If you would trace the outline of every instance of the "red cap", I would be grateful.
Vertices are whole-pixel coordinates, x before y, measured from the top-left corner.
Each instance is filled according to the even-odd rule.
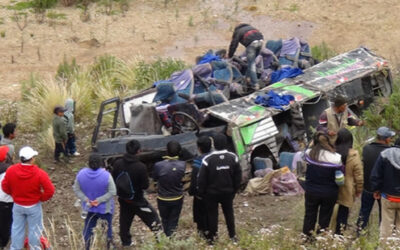
[[[0,162],[3,162],[7,159],[7,155],[9,151],[9,147],[7,146],[0,146]]]

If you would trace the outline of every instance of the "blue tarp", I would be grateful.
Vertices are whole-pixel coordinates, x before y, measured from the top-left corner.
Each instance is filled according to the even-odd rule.
[[[303,74],[303,72],[301,69],[297,68],[292,68],[289,67],[276,71],[271,74],[271,84],[274,83],[275,83],[285,78],[292,78],[297,76]]]
[[[286,106],[290,104],[291,103],[289,102],[294,100],[294,96],[290,95],[279,95],[273,91],[271,90],[266,94],[257,96],[255,100],[255,103],[261,105],[265,107],[272,107],[277,109],[284,110],[282,106]]]
[[[221,61],[221,58],[218,56],[214,54],[209,52],[210,53],[206,53],[197,64],[199,65],[202,64],[209,63],[213,61]]]

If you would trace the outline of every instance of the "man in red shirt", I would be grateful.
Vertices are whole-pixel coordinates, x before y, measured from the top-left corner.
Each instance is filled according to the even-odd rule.
[[[1,184],[4,192],[12,197],[14,201],[13,212],[13,222],[11,232],[11,245],[10,249],[23,249],[24,245],[25,231],[25,226],[28,225],[28,230],[29,246],[33,249],[40,249],[40,237],[43,231],[41,202],[47,201],[53,196],[55,189],[47,173],[34,164],[35,157],[39,154],[38,152],[27,146],[20,150],[19,155],[21,162],[12,166],[6,170],[6,174]]]

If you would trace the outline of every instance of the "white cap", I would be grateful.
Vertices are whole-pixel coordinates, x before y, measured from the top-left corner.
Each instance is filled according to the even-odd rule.
[[[22,157],[26,160],[29,160],[33,158],[33,157],[38,155],[38,152],[34,150],[30,147],[28,146],[24,146],[26,147],[21,148],[19,152],[19,155],[21,159]]]

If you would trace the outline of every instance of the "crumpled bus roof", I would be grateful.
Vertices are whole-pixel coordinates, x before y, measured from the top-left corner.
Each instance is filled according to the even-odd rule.
[[[278,94],[286,94],[293,95],[298,103],[303,103],[318,96],[323,95],[337,87],[361,77],[372,74],[374,72],[388,66],[387,61],[383,58],[379,57],[366,48],[361,47],[356,49],[324,61],[308,69],[304,70],[304,74],[298,76],[294,78],[288,78],[268,86],[247,96],[236,99],[207,108],[210,114],[229,123],[239,126],[243,126],[279,113],[283,111],[277,109],[256,105],[254,101],[257,96],[272,90]],[[283,109],[287,110],[291,107],[288,105]]]

